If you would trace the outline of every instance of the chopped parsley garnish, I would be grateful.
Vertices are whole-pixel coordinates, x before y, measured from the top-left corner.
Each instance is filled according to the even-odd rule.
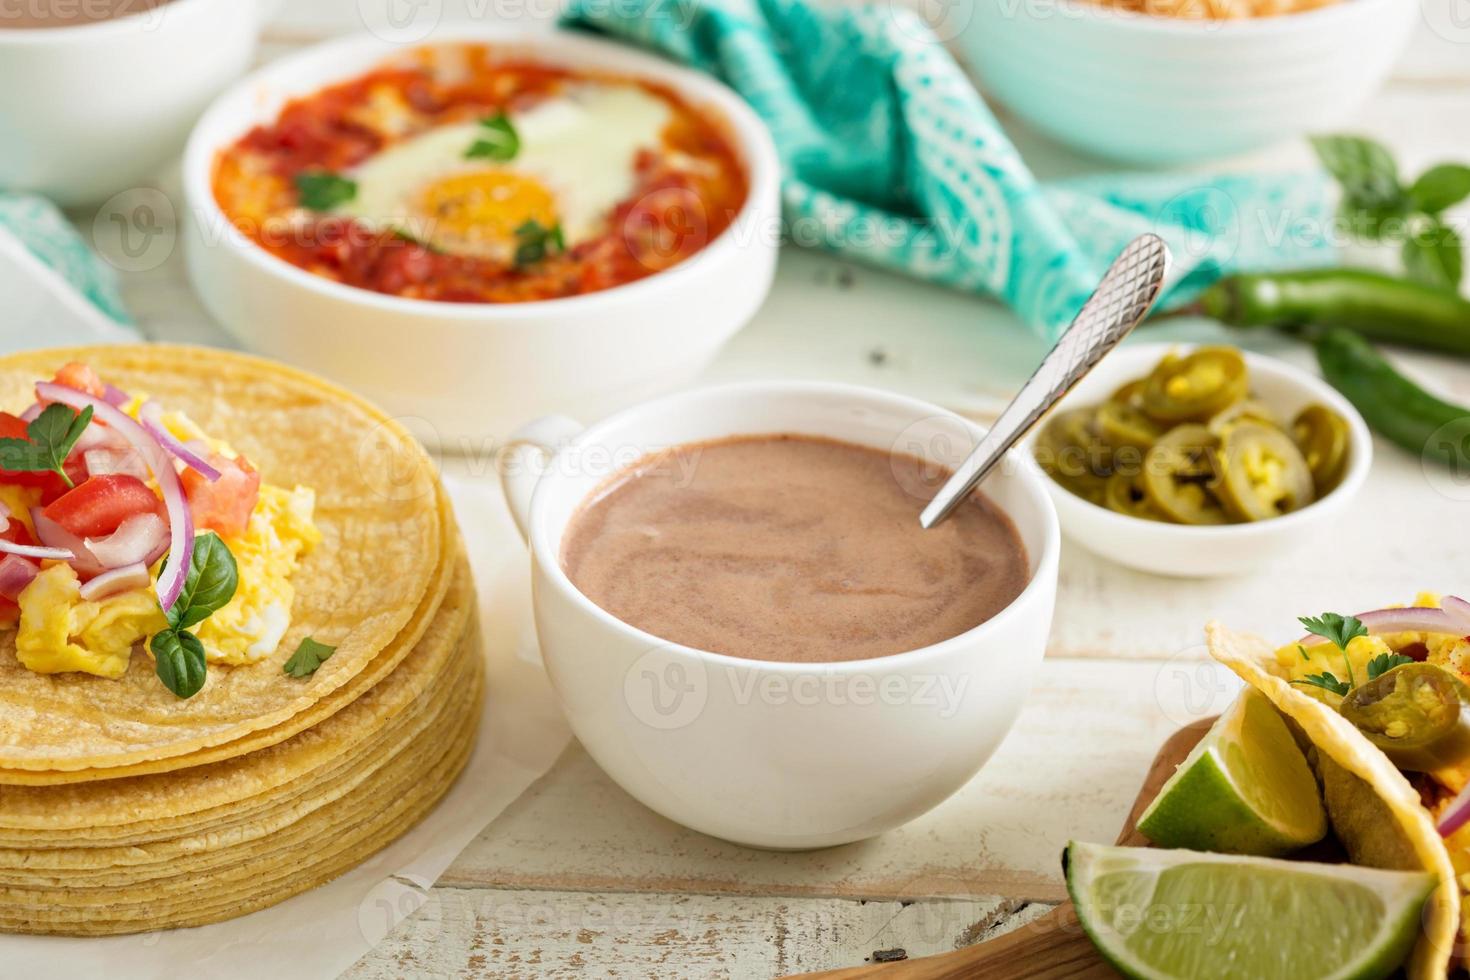
[[[207,663],[203,645],[190,630],[233,599],[238,585],[238,567],[227,545],[213,531],[195,536],[188,573],[178,599],[165,615],[168,626],[153,637],[149,645],[154,656],[156,673],[167,688],[180,698],[191,698],[206,683]]]
[[[1347,670],[1347,681],[1341,681],[1331,672],[1309,675],[1305,679],[1291,682],[1311,685],[1344,696],[1356,685],[1352,665],[1347,653],[1347,645],[1356,637],[1368,635],[1368,631],[1356,617],[1327,612],[1318,617],[1300,617],[1299,622],[1312,634],[1322,637],[1335,645],[1341,653]],[[1305,661],[1310,659],[1305,648],[1298,643],[1298,649]],[[1369,666],[1369,680],[1377,676]]]
[[[0,438],[0,468],[13,472],[28,471],[54,472],[59,475],[69,489],[74,483],[64,470],[65,459],[92,419],[93,409],[88,405],[79,413],[65,404],[53,403],[45,408],[27,427],[27,438]]]
[[[541,260],[553,251],[565,252],[565,244],[562,230],[559,224],[547,228],[534,220],[529,220],[514,230],[518,245],[513,259],[518,268]]]
[[[284,672],[292,677],[301,678],[314,674],[321,664],[333,655],[336,647],[321,643],[308,636],[303,639],[295,652],[284,665]]]
[[[1388,653],[1375,656],[1367,664],[1368,680],[1374,680],[1395,667],[1415,662],[1412,657],[1394,653]]]
[[[508,161],[514,159],[519,152],[520,144],[519,136],[507,114],[500,114],[482,119],[480,125],[484,132],[464,153],[465,159],[488,159],[498,161]]]
[[[1304,684],[1321,688],[1340,696],[1346,696],[1352,688],[1347,682],[1338,680],[1331,672],[1324,671],[1318,674],[1309,675],[1303,679],[1291,682],[1295,684]]]
[[[357,185],[355,181],[327,171],[305,171],[295,175],[294,182],[299,193],[301,206],[314,211],[329,211],[342,204],[354,199],[357,192]]]
[[[1368,631],[1357,618],[1328,612],[1318,617],[1300,617],[1299,622],[1312,634],[1320,636],[1332,642],[1340,649],[1345,651],[1350,641],[1359,636],[1368,636]]]

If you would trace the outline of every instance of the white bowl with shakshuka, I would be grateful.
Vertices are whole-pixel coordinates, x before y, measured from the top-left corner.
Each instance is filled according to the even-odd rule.
[[[192,282],[209,311],[248,348],[341,381],[410,423],[419,438],[452,451],[476,454],[529,416],[559,410],[599,415],[689,381],[757,310],[771,285],[779,239],[779,160],[765,125],[739,96],[713,78],[619,43],[558,31],[522,32],[486,23],[437,28],[433,42],[413,48],[368,35],[330,41],[269,63],[221,96],[199,120],[184,155],[185,253]]]
[[[931,531],[919,527],[919,512],[977,441],[982,430],[937,406],[871,389],[816,383],[761,383],[689,391],[631,408],[589,428],[558,416],[525,426],[499,461],[513,515],[532,547],[535,615],[543,656],[571,727],[592,756],[624,789],[659,813],[705,833],[752,846],[797,849],[848,843],[892,829],[939,804],[972,778],[1010,730],[1044,652],[1055,597],[1059,543],[1057,518],[1039,470],[1026,458],[1011,456],[953,516]]]

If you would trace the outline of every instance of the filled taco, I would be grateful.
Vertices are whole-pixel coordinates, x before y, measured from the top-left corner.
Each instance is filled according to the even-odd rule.
[[[1278,648],[1255,636],[1235,633],[1216,622],[1208,627],[1210,654],[1263,694],[1293,723],[1317,774],[1332,830],[1354,864],[1401,870],[1427,870],[1440,881],[1424,913],[1422,932],[1407,969],[1412,978],[1439,978],[1464,965],[1464,940],[1470,936],[1465,893],[1470,882],[1470,629],[1470,602],[1424,594],[1412,605],[1350,615],[1331,613],[1301,619],[1308,634]]]

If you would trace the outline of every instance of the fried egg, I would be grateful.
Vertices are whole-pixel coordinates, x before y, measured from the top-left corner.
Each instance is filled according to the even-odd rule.
[[[502,162],[466,156],[468,149],[487,135],[480,121],[437,127],[388,147],[346,174],[358,186],[354,198],[337,209],[373,227],[392,228],[445,253],[512,262],[519,243],[516,232],[531,221],[545,229],[559,227],[567,248],[604,233],[612,210],[635,191],[635,164],[640,149],[657,149],[671,113],[668,103],[637,86],[588,83],[572,86],[526,110],[507,114],[520,142],[514,158]]]

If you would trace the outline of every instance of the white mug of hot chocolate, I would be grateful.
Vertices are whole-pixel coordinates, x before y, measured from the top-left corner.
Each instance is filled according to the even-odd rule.
[[[564,537],[588,498],[633,462],[653,452],[734,437],[784,434],[822,437],[955,468],[979,440],[980,428],[936,406],[885,392],[844,385],[778,382],[724,386],[675,394],[621,412],[585,429],[567,418],[545,418],[522,429],[500,455],[501,477],[513,516],[531,548],[535,618],[544,661],[570,725],[588,752],[619,785],[650,808],[690,828],[738,843],[766,848],[805,849],[852,842],[895,828],[939,804],[971,779],[999,746],[1018,715],[1045,650],[1056,592],[1059,543],[1058,521],[1040,471],[1027,459],[1012,455],[983,483],[982,491],[1010,518],[1026,551],[1027,581],[1017,597],[991,618],[959,634],[914,650],[867,659],[817,663],[744,659],[669,642],[616,618],[579,591],[562,567]],[[914,496],[914,527],[927,497]]]

